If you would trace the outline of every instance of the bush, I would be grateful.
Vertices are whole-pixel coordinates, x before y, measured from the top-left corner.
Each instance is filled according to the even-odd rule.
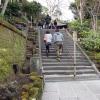
[[[2,81],[8,77],[11,72],[11,67],[8,66],[10,66],[5,60],[1,59],[0,60],[0,81]]]
[[[84,49],[85,48],[87,50],[93,50],[94,48],[94,40],[91,38],[86,38],[82,39],[81,43]]]
[[[100,51],[100,38],[96,38],[95,41],[94,45],[95,43],[94,48],[96,51]]]
[[[34,97],[36,100],[40,100],[40,99],[42,92],[42,88],[43,82],[41,81],[43,81],[39,75],[35,72],[33,72],[29,75],[29,79],[31,80],[31,83],[26,84],[22,86],[21,100],[32,100]]]
[[[35,87],[31,88],[29,92],[29,96],[32,98],[35,97],[36,98],[38,94],[39,88]]]
[[[100,35],[97,33],[96,33],[89,35],[87,38],[83,38],[81,41],[82,46],[87,50],[94,51],[100,51]]]
[[[79,33],[85,30],[85,31],[89,31],[90,27],[89,29],[89,25],[88,21],[84,21],[82,25],[81,24],[79,20],[76,20],[72,22],[69,24],[69,26],[73,31],[77,31]]]
[[[89,37],[89,34],[90,36],[93,32],[90,30],[91,31],[82,30],[84,31],[80,32],[80,37],[83,38]]]
[[[21,9],[21,6],[16,2],[10,3],[9,1],[6,12],[5,13],[6,16],[12,16],[10,15],[17,16],[21,16],[21,14],[19,13]]]
[[[83,21],[83,24],[81,26],[81,22],[78,20],[74,21],[69,24],[70,29],[77,32],[78,34],[78,38],[85,38],[91,34],[93,32],[91,31],[90,30],[89,22],[87,21]]]
[[[0,19],[1,26],[0,27],[0,80],[2,81],[8,78],[10,74],[11,76],[13,72],[12,69],[12,64],[16,63],[17,64],[20,66],[22,66],[24,62],[25,54],[26,38],[18,31],[17,30],[14,26],[10,25],[9,23],[5,21]]]

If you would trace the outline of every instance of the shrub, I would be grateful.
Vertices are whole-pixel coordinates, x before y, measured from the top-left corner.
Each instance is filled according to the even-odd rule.
[[[40,88],[34,87],[30,89],[29,94],[30,97],[37,97],[39,89]]]
[[[87,50],[94,51],[100,51],[100,35],[98,33],[94,33],[90,35],[86,38],[83,38],[81,41],[82,46]]]
[[[81,38],[85,38],[92,34],[93,33],[90,29],[90,31],[82,30],[84,31],[80,32],[80,36]]]
[[[23,65],[25,56],[25,51],[26,47],[25,49],[26,42],[26,38],[22,36],[20,32],[18,34],[17,30],[14,30],[15,27],[14,27],[7,22],[0,19],[0,23],[2,24],[0,27],[0,80],[2,81],[6,79],[11,75],[12,75],[12,64],[16,63],[20,66]]]
[[[81,24],[79,20],[76,20],[72,22],[69,24],[69,26],[73,31],[77,31],[79,33],[85,30],[85,31],[89,31],[90,27],[89,29],[89,25],[88,21],[84,21],[82,25]]]
[[[30,76],[37,76],[38,75],[37,72],[34,72],[30,73]]]
[[[93,50],[94,48],[94,40],[91,38],[86,38],[82,39],[81,43],[84,49],[85,48],[87,50]]]
[[[11,72],[11,67],[8,66],[10,66],[5,60],[1,59],[0,60],[0,81],[2,81],[8,77]]]

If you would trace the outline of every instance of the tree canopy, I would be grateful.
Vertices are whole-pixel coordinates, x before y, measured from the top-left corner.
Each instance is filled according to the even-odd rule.
[[[100,15],[100,0],[75,0],[75,3],[72,3],[70,6],[70,8],[74,14],[76,19],[78,19],[82,22],[80,23],[83,24],[83,21],[87,19],[92,21],[90,23],[94,31],[97,30],[98,25],[97,27],[97,21]]]
[[[38,17],[41,12],[42,12],[42,8],[41,4],[36,2],[37,1],[32,1],[34,2],[28,2],[24,4],[23,3],[22,10],[23,12],[27,14],[28,17],[32,16],[33,17]]]

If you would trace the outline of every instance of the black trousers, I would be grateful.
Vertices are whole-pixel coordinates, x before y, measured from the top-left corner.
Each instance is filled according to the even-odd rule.
[[[51,43],[47,43],[45,44],[46,48],[46,52],[48,52],[49,53],[50,51],[50,47]]]

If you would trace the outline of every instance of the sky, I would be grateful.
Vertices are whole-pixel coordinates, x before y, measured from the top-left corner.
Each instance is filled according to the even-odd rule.
[[[61,4],[62,3],[60,7],[62,14],[60,18],[62,20],[69,20],[67,21],[72,20],[74,19],[73,14],[71,11],[70,9],[69,11],[69,6],[71,2],[74,2],[74,0],[61,0]],[[34,0],[36,1],[42,4],[42,5],[47,7],[47,5],[45,1],[47,0]],[[29,1],[34,1],[32,0],[26,0]],[[51,0],[49,1],[53,1],[55,0]]]

